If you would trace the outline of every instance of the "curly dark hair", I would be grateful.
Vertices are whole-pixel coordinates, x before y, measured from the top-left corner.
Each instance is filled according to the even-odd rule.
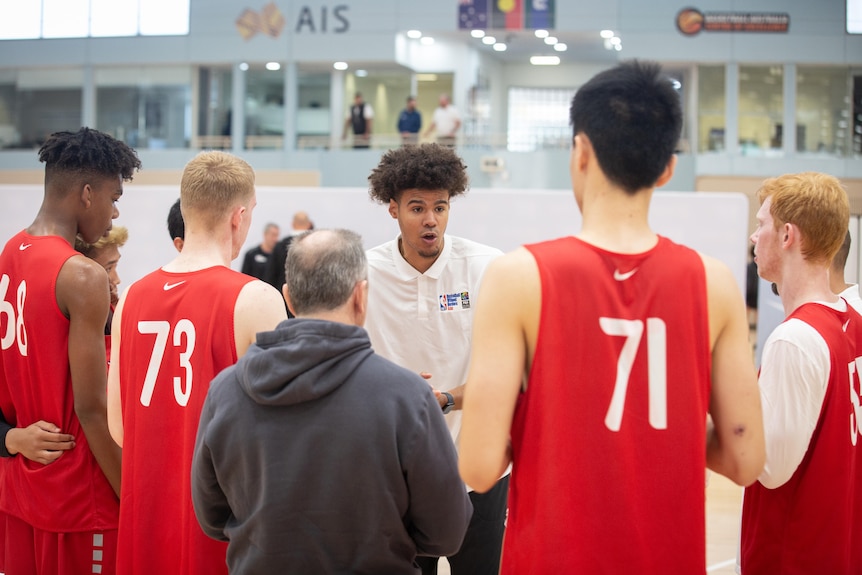
[[[141,168],[141,163],[135,151],[125,143],[97,130],[83,127],[76,132],[64,131],[52,133],[39,150],[39,159],[46,164],[46,184],[56,175],[114,177],[120,175],[124,181],[132,180],[133,172]]]
[[[462,160],[451,148],[434,143],[425,143],[418,145],[408,145],[386,152],[378,165],[369,176],[369,194],[372,200],[381,203],[388,203],[393,199],[397,201],[402,191],[410,189],[425,190],[448,190],[450,198],[465,193],[468,187],[468,179],[465,165]]]

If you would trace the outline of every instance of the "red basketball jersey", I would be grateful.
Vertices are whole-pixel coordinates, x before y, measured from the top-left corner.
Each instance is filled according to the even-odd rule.
[[[849,306],[845,313],[817,303],[809,303],[798,308],[788,318],[796,318],[813,327],[825,340],[830,352],[830,373],[822,408],[807,451],[799,466],[788,481],[776,489],[766,489],[759,481],[746,488],[743,501],[741,552],[741,566],[745,575],[827,573],[831,575],[862,574],[862,455],[858,446],[862,416],[860,378],[862,367],[862,318]]]
[[[213,540],[203,533],[195,517],[190,492],[190,467],[200,413],[211,379],[237,360],[234,329],[234,309],[239,292],[253,278],[220,266],[189,273],[153,272],[131,286],[126,296],[121,321],[120,380],[124,433],[123,460],[118,552],[118,573],[201,574],[226,573],[226,543]]]
[[[21,232],[8,241],[0,257],[0,396],[0,408],[11,425],[23,428],[41,419],[54,423],[64,432],[74,435],[77,446],[49,465],[33,462],[22,456],[2,459],[5,475],[0,497],[0,509],[39,529],[55,532],[73,532],[117,529],[118,501],[89,447],[85,434],[76,415],[69,361],[69,321],[57,306],[56,283],[59,272],[68,259],[79,254],[63,238],[56,236],[34,236]]]
[[[704,265],[696,252],[663,238],[649,252],[633,255],[616,254],[596,248],[574,237],[526,246],[537,262],[541,283],[541,312],[536,350],[525,391],[518,398],[511,432],[513,467],[501,572],[505,574],[614,573],[660,574],[705,572],[705,424],[710,388],[710,349]]]

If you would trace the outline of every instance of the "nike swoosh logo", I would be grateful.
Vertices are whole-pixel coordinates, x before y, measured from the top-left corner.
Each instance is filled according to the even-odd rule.
[[[185,283],[185,280],[179,282],[171,284],[172,283],[166,282],[163,287],[164,291],[167,291]]]
[[[639,268],[635,268],[630,271],[625,273],[621,273],[618,269],[615,269],[613,276],[616,281],[625,281],[631,277],[637,272]]]
[[[848,320],[843,324],[842,329],[845,333],[847,330],[847,328],[850,322],[850,320]]]
[[[19,250],[22,251],[26,250],[27,249],[33,245],[31,244],[27,244],[21,243],[19,246]]]

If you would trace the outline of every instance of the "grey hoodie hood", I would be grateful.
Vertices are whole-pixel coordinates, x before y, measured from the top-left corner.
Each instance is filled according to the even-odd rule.
[[[340,387],[354,370],[373,353],[367,333],[362,327],[315,319],[293,318],[280,323],[275,330],[257,334],[257,340],[237,363],[237,375],[241,388],[252,400],[261,405],[292,405],[314,400],[326,395]]]

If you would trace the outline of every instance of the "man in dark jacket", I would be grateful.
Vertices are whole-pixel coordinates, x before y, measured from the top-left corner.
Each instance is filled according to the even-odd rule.
[[[367,302],[367,264],[360,236],[345,230],[321,230],[296,237],[288,254],[285,296],[296,318],[281,323],[275,331],[261,333],[242,359],[213,380],[201,415],[192,468],[192,493],[196,515],[204,531],[212,537],[229,541],[227,560],[231,573],[420,573],[415,561],[417,554],[449,556],[459,549],[473,510],[465,487],[458,477],[456,453],[438,403],[427,381],[375,354],[363,327]]]

